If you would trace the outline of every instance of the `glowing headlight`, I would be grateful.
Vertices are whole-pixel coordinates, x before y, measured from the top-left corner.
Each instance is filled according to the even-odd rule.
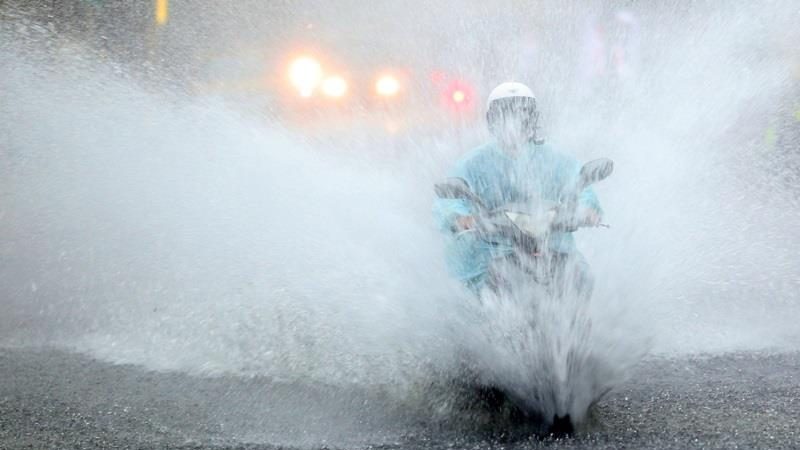
[[[331,76],[323,80],[321,87],[323,94],[329,97],[338,98],[343,96],[346,94],[348,86],[346,81],[342,77],[336,76]]]
[[[291,64],[289,70],[289,77],[292,84],[298,89],[301,96],[306,97],[310,97],[315,89],[320,83],[322,76],[322,70],[319,62],[309,57],[301,57],[294,60]]]
[[[466,94],[461,90],[457,90],[452,93],[452,98],[453,102],[458,103],[463,103],[466,99]]]
[[[392,97],[398,94],[400,88],[400,84],[398,80],[394,77],[390,75],[384,75],[377,80],[375,87],[377,94],[383,97]]]

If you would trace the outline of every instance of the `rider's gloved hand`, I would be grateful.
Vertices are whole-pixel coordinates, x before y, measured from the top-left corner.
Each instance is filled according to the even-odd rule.
[[[592,227],[600,225],[602,218],[598,211],[591,208],[578,208],[578,211],[563,209],[558,211],[553,222],[553,228],[562,231],[570,232],[575,231],[581,227]]]
[[[601,224],[602,217],[596,210],[592,209],[586,209],[583,213],[581,218],[578,219],[581,223],[581,226],[589,226],[593,227],[597,226]]]
[[[456,218],[455,222],[455,226],[457,231],[465,231],[470,230],[475,228],[475,217],[467,215],[465,216],[460,216]]]

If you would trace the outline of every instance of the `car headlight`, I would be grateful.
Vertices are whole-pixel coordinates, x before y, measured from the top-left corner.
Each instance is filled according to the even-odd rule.
[[[395,77],[391,75],[384,75],[377,79],[375,86],[375,90],[378,95],[382,97],[394,97],[399,93],[400,89],[400,84],[399,80]]]
[[[289,69],[289,78],[294,87],[297,88],[301,96],[306,97],[310,97],[315,89],[319,86],[322,78],[322,69],[320,63],[315,59],[308,57],[299,57],[292,62]]]
[[[331,76],[326,78],[322,81],[321,88],[323,94],[329,97],[336,98],[342,97],[347,93],[348,87],[346,80],[339,76]]]

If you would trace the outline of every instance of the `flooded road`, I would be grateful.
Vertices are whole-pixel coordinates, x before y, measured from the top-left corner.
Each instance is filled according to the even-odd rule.
[[[327,401],[345,402],[344,397],[363,402],[364,392],[333,392],[323,386],[306,387],[302,396],[297,395],[297,386],[287,386],[260,378],[221,377],[207,378],[148,371],[129,365],[110,365],[76,354],[44,349],[7,349],[0,352],[0,448],[185,448],[189,449],[260,448],[506,448],[797,448],[800,411],[800,353],[743,353],[709,357],[684,357],[680,359],[650,359],[639,365],[633,378],[598,404],[589,423],[573,438],[562,440],[537,440],[510,426],[477,432],[466,430],[445,419],[434,424],[373,394],[357,416],[325,414]],[[276,408],[289,391],[295,400],[293,408]]]

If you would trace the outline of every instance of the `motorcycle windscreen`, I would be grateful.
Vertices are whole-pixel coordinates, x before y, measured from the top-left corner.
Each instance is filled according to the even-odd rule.
[[[542,237],[548,233],[556,214],[555,210],[548,210],[536,216],[528,214],[510,211],[505,211],[505,216],[521,231],[534,237]]]

